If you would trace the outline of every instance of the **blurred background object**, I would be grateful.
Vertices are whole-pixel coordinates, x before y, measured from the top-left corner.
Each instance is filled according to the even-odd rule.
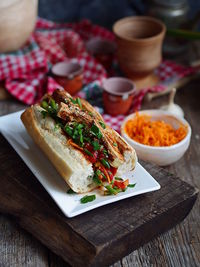
[[[38,0],[1,0],[0,3],[0,53],[4,52],[8,52],[19,49],[22,45],[26,42],[34,28],[37,16],[37,10]]]
[[[162,20],[169,29],[178,29],[188,22],[189,5],[187,0],[170,0],[166,1],[158,0],[149,0],[148,7],[148,11],[147,11],[150,16],[153,16],[158,18]],[[174,38],[170,36],[167,36],[167,37],[164,44],[164,52],[168,54],[174,54],[181,53],[185,50],[187,49],[187,42],[181,39],[181,40]]]
[[[90,19],[93,22],[105,27],[111,28],[114,22],[119,19],[127,16],[138,15],[143,15],[147,13],[149,8],[148,1],[142,0],[126,0],[122,1],[114,0],[110,1],[92,0],[84,0],[86,1],[78,0],[75,1],[71,0],[57,0],[55,4],[55,0],[39,0],[39,15],[40,17],[59,22],[73,21],[77,21],[86,18]],[[196,0],[187,0],[190,7],[188,14],[190,19],[193,18],[200,9],[200,1]],[[160,0],[159,2],[168,3],[169,1]]]
[[[160,20],[153,18],[145,16],[134,16],[130,17],[124,18],[116,22],[113,27],[113,30],[116,36],[117,50],[117,56],[120,67],[127,77],[133,79],[135,83],[139,80],[144,79],[148,76],[152,74],[155,69],[159,66],[162,60],[162,45],[166,30],[165,26]],[[136,84],[137,88],[139,86]]]
[[[95,38],[91,38],[86,44],[86,49],[90,54],[96,58],[98,62],[99,62],[108,70],[109,70],[112,64],[113,58],[116,51],[116,46],[115,42],[110,41],[106,39],[102,39],[102,38],[97,37]]]
[[[53,65],[52,70],[51,69],[53,76],[58,83],[59,84],[67,91],[72,95],[76,94],[77,92],[81,90],[83,83],[82,85],[83,75],[83,69],[81,65],[77,63],[75,63],[68,61],[64,61]]]

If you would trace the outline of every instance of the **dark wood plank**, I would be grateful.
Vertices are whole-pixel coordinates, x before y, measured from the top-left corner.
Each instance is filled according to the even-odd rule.
[[[48,267],[48,250],[44,248],[40,242],[34,238],[31,239],[31,235],[24,231],[19,229],[19,226],[12,222],[12,220],[8,221],[8,218],[0,216],[0,245],[1,243],[0,252],[0,267],[8,267],[17,266],[24,267],[31,266],[44,267]]]
[[[1,172],[0,177],[1,181],[0,194],[0,210],[14,216],[22,227],[30,232],[57,254],[67,261],[76,266],[96,266],[105,266],[119,259],[150,240],[159,234],[169,229],[179,222],[184,219],[192,207],[197,197],[197,190],[174,176],[169,174],[163,169],[154,166],[150,164],[144,164],[148,171],[158,180],[162,187],[159,191],[132,198],[99,208],[90,212],[84,214],[70,219],[64,217],[61,212],[33,175],[13,150],[6,140],[1,136],[0,141],[1,150],[0,152]]]

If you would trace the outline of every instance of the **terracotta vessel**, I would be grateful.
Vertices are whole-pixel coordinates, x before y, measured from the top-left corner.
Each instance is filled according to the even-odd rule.
[[[135,84],[130,80],[126,78],[118,77],[112,77],[114,78],[109,78],[104,80],[103,85],[103,97],[104,107],[106,112],[112,115],[126,114],[129,110],[133,101],[134,94],[136,90]]]
[[[109,69],[112,63],[113,57],[116,50],[116,44],[113,42],[103,38],[95,37],[96,38],[91,38],[86,44],[86,48],[89,53],[93,56],[107,69]]]
[[[155,68],[158,67],[162,59],[162,45],[166,30],[165,25],[160,21],[156,19],[151,17],[136,16],[134,17],[128,17],[120,20],[115,23],[113,27],[113,30],[116,36],[117,48],[117,55],[120,66],[123,72],[130,78],[136,79],[144,77],[152,73]]]
[[[0,53],[8,52],[13,51],[18,49],[26,42],[34,28],[37,16],[37,10],[38,0],[1,0],[0,3]]]
[[[52,74],[53,74],[56,81],[68,92],[72,95],[76,94],[77,92],[81,90],[83,83],[82,85],[83,68],[77,63],[70,62],[64,61],[65,62],[60,62],[55,64],[52,68]]]

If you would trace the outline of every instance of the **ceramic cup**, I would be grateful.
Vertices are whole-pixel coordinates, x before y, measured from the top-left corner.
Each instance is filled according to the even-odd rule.
[[[72,62],[68,62],[64,61],[65,62],[60,62],[55,64],[52,68],[52,73],[56,81],[68,92],[72,95],[76,94],[77,92],[81,90],[83,84],[82,83],[83,69],[81,65],[80,67],[80,64]]]
[[[107,69],[109,69],[112,63],[113,57],[116,50],[116,44],[113,42],[106,39],[98,38],[100,37],[94,37],[96,38],[91,38],[86,44],[86,48],[89,53],[93,56]]]
[[[109,114],[113,115],[126,114],[130,108],[131,105],[133,101],[134,94],[136,90],[134,83],[130,80],[126,78],[118,77],[112,77],[114,78],[109,78],[104,80],[103,83],[103,99],[105,111]]]
[[[151,17],[139,16],[133,17],[127,17],[120,20],[116,22],[113,26],[113,30],[116,37],[117,47],[117,55],[118,61],[120,65],[121,70],[127,75],[127,77],[135,79],[145,77],[152,73],[155,68],[158,67],[162,59],[162,45],[166,30],[165,25],[159,20]]]

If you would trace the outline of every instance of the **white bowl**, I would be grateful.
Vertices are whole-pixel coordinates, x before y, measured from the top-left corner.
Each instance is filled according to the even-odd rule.
[[[180,122],[188,126],[188,131],[186,136],[183,140],[178,143],[171,146],[163,147],[159,147],[144,145],[133,140],[125,133],[124,128],[126,122],[130,119],[135,117],[136,113],[127,116],[123,123],[121,127],[121,133],[125,140],[135,149],[139,159],[157,164],[157,165],[164,166],[169,165],[179,160],[184,154],[188,148],[190,143],[191,135],[191,128],[188,122],[184,119],[180,117],[176,116],[171,113],[167,111],[157,110],[145,110],[138,113],[141,114],[145,114],[150,115],[153,120],[162,120],[167,123],[173,126],[171,127],[177,128]]]

